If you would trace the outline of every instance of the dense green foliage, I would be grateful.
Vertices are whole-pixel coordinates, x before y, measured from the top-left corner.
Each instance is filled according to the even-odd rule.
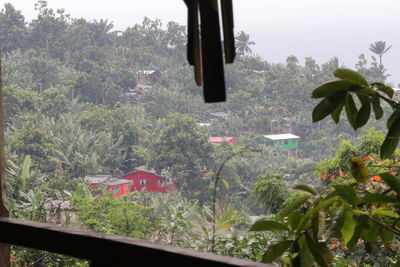
[[[394,262],[398,261],[399,245],[399,230],[398,196],[400,181],[398,175],[400,168],[397,160],[379,161],[376,148],[382,143],[381,139],[373,139],[381,134],[369,132],[368,137],[355,145],[348,141],[343,142],[334,159],[321,163],[319,174],[323,182],[319,187],[315,188],[305,185],[296,185],[295,189],[304,192],[291,201],[272,218],[259,220],[252,226],[251,231],[273,231],[281,238],[270,244],[261,261],[268,262],[280,261],[284,266],[312,266],[315,262],[320,266],[366,266],[374,265],[389,266]],[[367,141],[375,147],[368,155],[362,158],[356,156],[364,155]]]
[[[305,195],[297,197],[273,218],[260,220],[253,224],[251,230],[256,231],[276,231],[282,233],[282,240],[268,247],[261,261],[271,263],[280,258],[284,266],[312,266],[314,262],[321,266],[328,266],[334,263],[340,266],[354,266],[369,264],[388,266],[392,264],[398,266],[398,257],[399,217],[399,207],[400,179],[398,175],[399,168],[395,153],[400,136],[398,128],[398,113],[400,109],[398,102],[393,100],[394,89],[381,83],[369,84],[363,76],[353,70],[340,68],[333,73],[339,80],[328,82],[315,89],[311,95],[315,98],[324,98],[313,110],[313,121],[317,122],[330,115],[335,122],[339,122],[342,109],[346,111],[347,119],[355,130],[365,125],[369,121],[372,109],[378,121],[385,115],[379,100],[382,99],[390,105],[394,111],[387,121],[388,132],[384,141],[380,132],[368,131],[357,146],[352,145],[350,141],[343,142],[334,159],[320,163],[321,176],[322,180],[332,185],[329,190],[324,190],[320,193],[307,185],[296,185],[295,189],[306,191]],[[356,107],[353,96],[358,96],[360,109]],[[343,261],[342,255],[346,252],[351,260]],[[360,248],[365,257],[355,257]],[[384,43],[377,43],[382,45],[380,55],[384,53]],[[342,243],[338,252],[337,243]],[[379,156],[387,161],[378,160]],[[269,191],[264,189],[264,195]],[[376,48],[377,42],[372,48]]]

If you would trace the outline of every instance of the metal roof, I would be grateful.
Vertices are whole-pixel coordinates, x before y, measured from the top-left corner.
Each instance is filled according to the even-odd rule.
[[[224,117],[229,117],[229,114],[224,112],[214,112],[216,113],[211,113],[209,114],[215,117],[221,117],[226,118]]]
[[[152,88],[152,86],[138,83],[133,90],[148,89]]]
[[[209,137],[208,141],[215,144],[215,143],[219,143],[217,144],[224,142],[222,141],[231,142],[235,142],[236,140],[236,138],[234,137]]]
[[[271,140],[279,140],[296,139],[300,139],[300,137],[292,134],[276,134],[272,135],[266,135],[262,136],[264,137]]]
[[[116,178],[111,175],[89,175],[84,177],[84,181],[90,183],[96,184],[106,182],[104,181],[110,180],[114,178]]]
[[[150,173],[156,174],[156,171],[154,170],[150,170],[145,167],[147,166],[138,166],[140,167],[136,167],[134,171],[136,172],[139,171]]]
[[[123,184],[132,183],[130,180],[122,179],[113,179],[113,180],[105,182],[105,184],[110,186]]]
[[[168,170],[165,169],[160,172],[162,173],[157,173],[156,171],[152,169],[150,170],[145,167],[147,166],[139,166],[134,169],[134,172],[133,172],[123,175],[123,177],[128,175],[133,174],[140,171],[150,173],[155,175],[159,177],[160,178],[171,178],[169,175]]]
[[[87,182],[91,184],[97,184],[112,185],[116,185],[130,183],[132,182],[130,180],[122,179],[115,177],[114,177],[111,175],[90,175],[92,176],[87,176],[83,179]]]

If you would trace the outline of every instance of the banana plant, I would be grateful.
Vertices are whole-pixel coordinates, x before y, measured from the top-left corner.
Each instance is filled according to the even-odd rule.
[[[10,200],[18,201],[20,197],[19,192],[21,191],[26,192],[30,189],[42,183],[45,177],[34,168],[33,167],[33,163],[30,156],[28,154],[21,163],[17,163],[18,159],[11,158],[7,160],[6,170],[7,178],[7,190]]]

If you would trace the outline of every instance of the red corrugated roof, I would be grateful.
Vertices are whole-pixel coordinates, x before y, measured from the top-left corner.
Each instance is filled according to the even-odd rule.
[[[209,142],[211,142],[213,144],[220,144],[224,141],[225,141],[232,144],[236,144],[236,138],[234,137],[209,137]]]

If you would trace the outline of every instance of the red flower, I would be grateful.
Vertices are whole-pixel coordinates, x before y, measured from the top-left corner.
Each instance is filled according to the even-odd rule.
[[[377,175],[375,176],[374,176],[370,179],[377,182],[379,182],[381,178],[379,178],[381,177]]]

